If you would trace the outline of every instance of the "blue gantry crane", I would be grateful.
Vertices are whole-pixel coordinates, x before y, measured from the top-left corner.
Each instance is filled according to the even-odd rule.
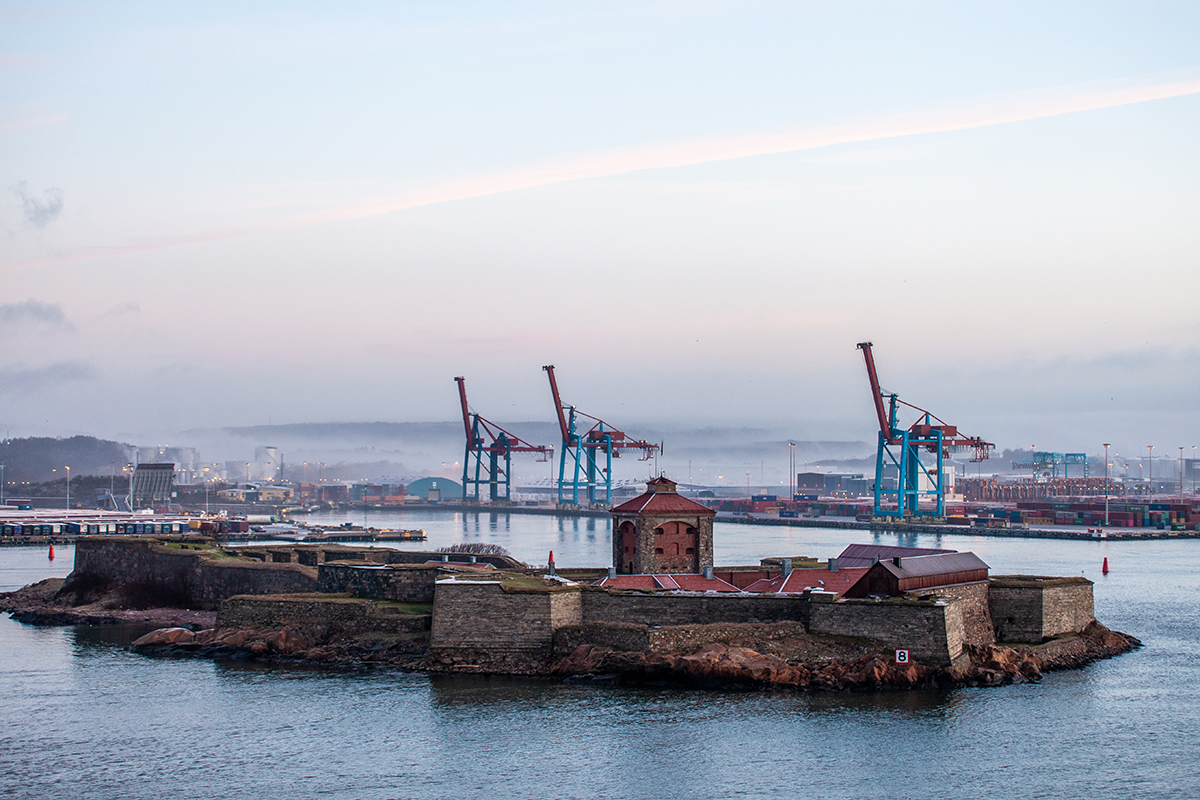
[[[1070,477],[1070,465],[1081,465],[1084,479],[1088,477],[1088,459],[1086,453],[1063,453],[1035,451],[1012,462],[1012,467],[1020,473],[1028,471],[1035,476],[1042,475],[1053,479]]]
[[[558,505],[564,505],[564,487],[570,488],[570,505],[579,507],[581,488],[586,494],[586,506],[597,505],[597,489],[604,487],[604,506],[612,506],[612,459],[620,457],[623,450],[640,450],[642,462],[651,459],[660,449],[660,445],[633,439],[597,417],[581,412],[573,406],[564,405],[558,389],[553,364],[542,367],[548,375],[562,438],[558,487]],[[567,474],[569,460],[571,464],[571,475]]]
[[[535,453],[540,461],[550,461],[553,453],[553,447],[531,444],[478,414],[469,411],[464,377],[455,377],[458,386],[466,438],[466,446],[463,464],[463,500],[480,501],[480,486],[488,485],[488,496],[491,501],[509,502],[511,494],[511,458],[513,453]]]
[[[944,517],[944,501],[943,472],[944,460],[951,452],[972,451],[971,462],[985,461],[994,445],[979,438],[959,435],[957,426],[947,424],[930,412],[900,400],[896,394],[884,392],[880,387],[873,357],[871,342],[861,342],[856,347],[863,351],[879,426],[879,433],[874,494],[874,512],[875,516],[902,517],[919,514],[921,499],[933,500],[936,508],[935,516]],[[902,427],[897,418],[900,405],[917,413],[917,419],[907,428]],[[898,474],[895,488],[885,487],[884,478],[885,467],[894,466]]]

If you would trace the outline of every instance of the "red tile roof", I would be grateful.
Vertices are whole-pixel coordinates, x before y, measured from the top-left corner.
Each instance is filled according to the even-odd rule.
[[[673,492],[657,491],[644,493],[611,509],[615,513],[684,514],[693,515],[697,514],[715,516],[716,512],[694,501]]]
[[[734,592],[740,591],[737,587],[719,578],[707,578],[702,574],[661,574],[657,575],[618,575],[611,578],[606,576],[592,585],[621,589],[666,590]]]
[[[840,569],[836,572],[832,572],[827,569],[795,569],[785,580],[782,576],[758,581],[746,587],[743,591],[763,593],[801,593],[806,588],[821,589],[842,594],[859,580],[869,569],[865,568]]]
[[[661,588],[655,581],[652,575],[618,575],[614,577],[606,576],[592,585],[621,589],[633,589],[652,590]]]
[[[664,588],[670,588],[664,579],[668,579],[674,582],[676,588],[687,591],[702,591],[735,592],[740,591],[737,587],[719,578],[707,578],[702,574],[676,574],[665,576],[655,576],[655,580],[663,584]]]

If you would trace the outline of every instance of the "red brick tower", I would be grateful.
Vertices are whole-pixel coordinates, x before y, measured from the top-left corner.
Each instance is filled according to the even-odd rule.
[[[700,573],[704,567],[713,565],[713,521],[716,512],[677,493],[675,483],[664,477],[648,480],[646,492],[612,509],[613,529],[613,564],[618,574],[637,574]]]

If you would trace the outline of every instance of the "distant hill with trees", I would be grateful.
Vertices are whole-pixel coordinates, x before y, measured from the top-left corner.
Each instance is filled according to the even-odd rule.
[[[6,487],[14,487],[26,482],[35,483],[54,481],[64,476],[68,465],[73,478],[89,475],[106,476],[115,471],[118,477],[122,467],[132,462],[133,448],[127,444],[82,435],[66,438],[34,437],[0,440],[0,464],[4,464],[3,479]]]

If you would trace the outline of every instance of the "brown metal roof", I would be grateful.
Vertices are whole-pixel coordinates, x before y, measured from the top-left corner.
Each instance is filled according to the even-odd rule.
[[[915,578],[933,575],[945,575],[989,569],[988,565],[972,552],[948,552],[948,553],[899,558],[900,563],[896,564],[893,559],[879,561],[880,566],[900,579]]]
[[[897,556],[904,557],[912,557],[957,552],[952,550],[925,548],[917,548],[872,544],[849,544],[838,557],[839,567],[869,567],[877,560],[890,559]]]

